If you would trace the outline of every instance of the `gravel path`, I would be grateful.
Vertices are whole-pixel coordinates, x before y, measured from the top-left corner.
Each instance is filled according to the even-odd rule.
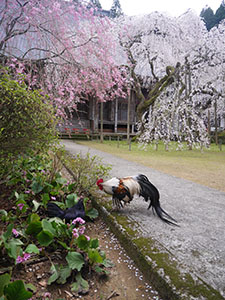
[[[135,198],[130,205],[124,208],[124,214],[129,215],[129,219],[134,220],[138,225],[138,229],[144,237],[150,237],[157,241],[162,250],[169,251],[183,266],[186,272],[190,272],[203,280],[208,284],[221,293],[225,298],[225,193],[182,179],[171,176],[152,169],[117,157],[104,152],[79,145],[70,140],[63,140],[62,143],[69,152],[73,154],[80,153],[84,154],[88,152],[92,155],[99,155],[104,163],[112,165],[111,176],[117,176],[121,177],[141,173],[145,174],[154,185],[159,189],[161,197],[160,199],[162,208],[178,221],[181,227],[178,228],[165,224],[150,211],[147,210],[148,204],[139,198]]]

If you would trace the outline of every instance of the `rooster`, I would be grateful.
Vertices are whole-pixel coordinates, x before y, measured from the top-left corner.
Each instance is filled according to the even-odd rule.
[[[170,216],[167,212],[162,209],[160,203],[159,199],[160,197],[158,189],[153,185],[145,175],[141,174],[138,175],[121,178],[114,177],[104,182],[103,179],[99,179],[96,183],[100,190],[102,190],[106,193],[112,195],[113,205],[118,209],[123,208],[122,200],[126,204],[131,202],[135,194],[143,197],[146,202],[150,201],[148,208],[149,210],[152,206],[153,212],[155,212],[161,220],[168,224],[177,226],[177,221]],[[170,220],[166,219],[169,218]]]
[[[62,210],[57,204],[53,203],[48,203],[47,208],[47,212],[49,217],[58,217],[63,220],[64,218],[65,220],[65,222],[68,223],[72,220],[76,219],[78,217],[84,218],[85,216],[85,209],[83,201],[85,199],[81,198],[80,199],[74,206],[65,210]]]

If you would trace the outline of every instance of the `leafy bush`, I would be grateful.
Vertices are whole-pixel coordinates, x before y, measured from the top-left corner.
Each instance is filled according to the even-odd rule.
[[[12,172],[7,175],[7,187],[12,190],[11,201],[14,200],[15,209],[9,210],[0,210],[0,217],[4,224],[2,233],[0,237],[0,256],[7,258],[7,264],[17,265],[31,259],[35,260],[37,258],[48,253],[49,257],[55,249],[62,252],[62,257],[66,257],[62,264],[53,263],[51,259],[51,275],[48,281],[49,286],[54,283],[65,284],[70,277],[74,279],[71,285],[71,290],[84,293],[88,291],[89,285],[84,276],[90,270],[102,274],[107,274],[107,268],[112,266],[111,262],[107,259],[104,252],[100,250],[98,238],[89,238],[85,233],[85,221],[79,217],[73,220],[71,224],[67,224],[62,220],[58,218],[50,218],[46,217],[46,206],[49,201],[54,202],[63,209],[71,208],[78,200],[78,193],[89,194],[95,183],[98,177],[106,175],[109,168],[102,165],[97,157],[91,158],[88,153],[87,158],[82,158],[79,154],[76,159],[70,157],[68,158],[73,167],[77,166],[77,179],[70,181],[60,175],[60,162],[64,156],[63,151],[58,151],[59,158],[55,159],[54,155],[41,154],[35,155],[27,154],[19,156],[17,160],[14,164]],[[90,200],[86,197],[84,200],[85,210],[85,216],[91,219],[95,219],[98,215],[98,211],[89,205]],[[27,294],[23,282],[19,281],[4,288],[4,293],[10,293],[12,287],[18,287],[22,294]],[[10,282],[7,278],[5,286]]]
[[[87,195],[91,194],[94,188],[96,188],[96,183],[99,178],[103,178],[107,176],[109,171],[111,168],[111,166],[107,166],[103,164],[101,159],[97,156],[91,156],[88,152],[85,157],[80,154],[73,155],[73,156],[68,153],[67,154],[66,158],[64,161],[65,165],[69,165],[70,169],[73,173],[74,181],[76,189],[79,193],[86,193]]]
[[[0,77],[0,112],[1,110],[0,119],[0,158],[1,156],[0,165],[4,166],[8,159],[10,162],[19,153],[23,153],[31,150],[39,151],[48,148],[49,146],[55,138],[55,127],[56,121],[54,115],[54,109],[48,102],[48,97],[41,94],[41,91],[35,90],[30,90],[25,83],[26,78],[21,75],[18,81],[13,79],[6,68],[1,68]]]

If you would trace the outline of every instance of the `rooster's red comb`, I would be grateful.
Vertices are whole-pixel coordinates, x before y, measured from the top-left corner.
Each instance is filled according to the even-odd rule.
[[[100,180],[97,180],[96,184],[99,186],[102,182],[103,184],[103,179],[98,179]]]

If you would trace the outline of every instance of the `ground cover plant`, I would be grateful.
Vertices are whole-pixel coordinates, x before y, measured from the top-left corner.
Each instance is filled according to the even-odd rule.
[[[91,238],[85,234],[85,223],[96,218],[98,213],[90,204],[86,191],[86,185],[82,187],[82,171],[79,172],[79,195],[76,182],[70,182],[60,174],[62,157],[62,152],[58,151],[61,157],[60,161],[54,154],[39,154],[19,155],[16,161],[12,172],[5,174],[6,180],[1,181],[1,188],[7,191],[1,199],[1,208],[0,213],[1,223],[0,250],[1,254],[0,299],[30,299],[33,293],[37,291],[36,287],[21,280],[13,280],[15,273],[20,269],[25,267],[26,263],[31,263],[41,259],[48,259],[51,263],[51,275],[48,280],[48,286],[55,283],[62,284],[70,282],[71,292],[86,293],[89,289],[89,285],[85,277],[92,272],[103,274],[107,274],[107,268],[112,265],[99,246],[98,238]],[[69,224],[58,218],[49,218],[46,214],[46,206],[49,201],[57,203],[63,209],[72,207],[78,200],[81,193],[84,198],[85,210],[85,220],[81,218],[76,218]],[[86,168],[89,160],[89,167],[86,171],[84,178],[92,177],[88,185],[94,185],[96,181],[93,177],[93,168],[96,176],[100,175],[105,176],[108,169],[100,164],[96,165],[94,159],[77,157],[74,161],[70,156],[70,164],[77,159],[76,168],[82,165],[82,160],[86,160]],[[54,259],[56,250],[60,253],[61,261]]]
[[[99,150],[107,152],[127,160],[134,161],[154,169],[182,178],[196,182],[203,185],[223,191],[225,191],[224,185],[225,171],[225,157],[224,153],[225,149],[224,145],[221,150],[216,144],[211,144],[209,148],[205,148],[203,152],[199,149],[188,150],[185,144],[183,146],[183,151],[177,150],[177,145],[174,143],[170,143],[169,147],[169,151],[165,151],[165,146],[163,143],[159,143],[156,151],[155,145],[148,145],[143,151],[136,142],[131,142],[131,151],[129,151],[129,146],[126,141],[121,141],[119,142],[111,140],[104,140],[104,144],[97,141],[79,141],[80,144],[95,148]]]

